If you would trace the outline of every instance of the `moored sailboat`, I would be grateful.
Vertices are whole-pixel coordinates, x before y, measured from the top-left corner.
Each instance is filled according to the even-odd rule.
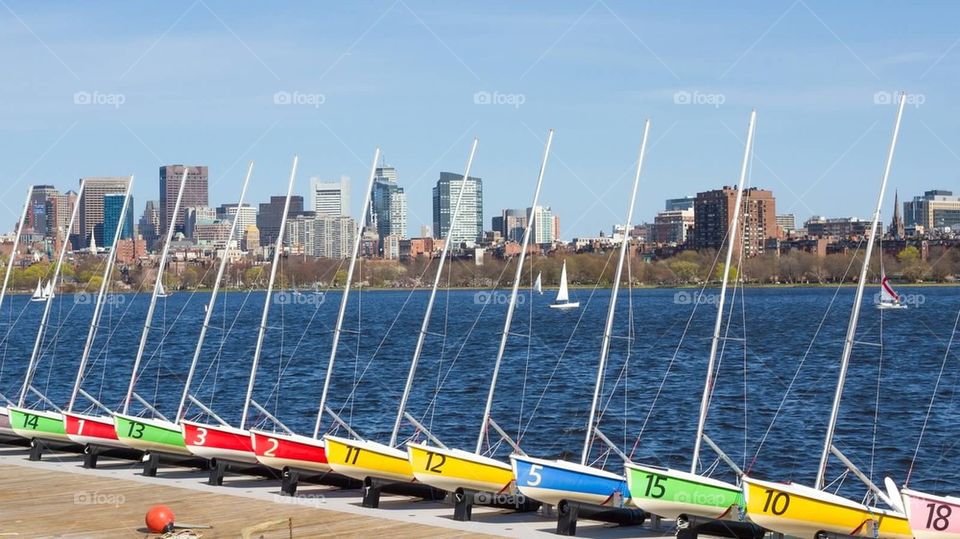
[[[16,262],[20,241],[25,223],[33,191],[32,185],[27,188],[27,197],[20,216],[11,250],[9,255],[2,285],[0,288],[0,308],[2,308],[5,298],[12,271]],[[0,393],[0,435],[17,436],[11,427],[8,406],[14,404],[5,396]],[[11,336],[13,326],[5,328],[3,335],[3,343]]]
[[[553,505],[558,505],[562,502],[571,502],[617,508],[623,508],[631,497],[625,478],[621,475],[589,465],[590,450],[597,436],[615,452],[626,458],[599,430],[598,417],[602,389],[613,331],[617,299],[629,240],[625,237],[621,244],[611,292],[597,369],[597,375],[586,428],[586,434],[579,464],[562,460],[548,460],[515,453],[510,456],[514,479],[519,492],[529,498]],[[644,127],[636,171],[628,204],[625,229],[630,229],[650,130],[650,121],[646,120]]]
[[[516,305],[525,260],[533,229],[538,223],[534,223],[536,212],[534,212],[524,231],[503,329],[479,432],[476,450],[472,453],[464,450],[448,448],[435,444],[408,442],[406,446],[409,461],[416,479],[421,482],[449,492],[477,491],[499,494],[513,491],[513,473],[510,464],[482,454],[483,446],[491,425],[515,451],[521,451],[518,445],[507,437],[491,417],[495,391]],[[531,207],[537,207],[554,132],[549,130]],[[538,274],[534,287],[535,291],[540,291],[540,277]]]
[[[905,515],[901,512],[900,500],[892,499],[888,493],[880,490],[833,445],[833,441],[848,367],[856,339],[856,333],[870,259],[876,237],[879,217],[896,147],[905,103],[905,94],[901,93],[892,138],[887,155],[877,202],[867,240],[867,244],[845,338],[833,403],[814,488],[792,483],[778,483],[759,480],[747,475],[742,477],[746,510],[751,521],[767,529],[787,535],[809,537],[822,532],[845,535],[863,535],[879,539],[887,538],[906,539],[914,537]],[[888,510],[859,503],[825,491],[828,459],[832,452],[859,478],[865,483],[875,496],[892,508]]]
[[[744,189],[751,156],[756,120],[756,111],[751,111],[732,217],[727,232],[727,247],[720,292],[700,406],[690,472],[631,462],[625,463],[628,484],[633,495],[632,504],[661,517],[674,519],[683,514],[714,519],[740,519],[739,510],[742,497],[740,487],[730,483],[698,474],[700,464],[699,460],[706,423],[714,386],[714,379],[728,287],[734,250],[737,244]]]

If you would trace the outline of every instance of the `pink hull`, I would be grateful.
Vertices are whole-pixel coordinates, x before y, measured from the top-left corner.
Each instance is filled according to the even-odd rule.
[[[293,468],[324,472],[332,470],[328,464],[323,441],[304,437],[252,431],[251,436],[257,460],[262,464],[276,469]]]
[[[960,500],[954,497],[945,497],[927,494],[915,491],[904,491],[908,518],[911,529],[918,539],[947,538],[960,536]]]
[[[218,426],[182,421],[184,441],[187,448],[192,454],[205,458],[236,461],[256,464],[257,460],[253,450],[253,444],[251,436],[247,431],[230,427]]]

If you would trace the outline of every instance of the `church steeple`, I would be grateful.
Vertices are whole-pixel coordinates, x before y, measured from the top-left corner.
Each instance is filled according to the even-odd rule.
[[[894,211],[892,221],[888,230],[888,235],[894,239],[903,239],[905,235],[904,224],[900,214],[898,197],[898,193],[895,189]]]

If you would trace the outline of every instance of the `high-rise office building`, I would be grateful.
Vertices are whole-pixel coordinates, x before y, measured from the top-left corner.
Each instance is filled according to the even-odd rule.
[[[186,238],[194,241],[198,240],[197,230],[199,225],[206,225],[213,224],[217,219],[216,211],[212,208],[203,206],[197,207],[188,207],[183,209],[183,233]]]
[[[239,238],[250,225],[256,225],[257,209],[247,204],[239,207],[237,203],[221,204],[216,210],[216,218],[229,221],[232,223],[235,218],[238,222],[237,235]]]
[[[342,175],[339,181],[331,182],[326,182],[316,178],[311,178],[311,188],[310,195],[311,209],[319,215],[328,215],[332,216],[349,215],[350,211],[350,178]]]
[[[470,177],[465,181],[462,175],[448,172],[442,172],[433,190],[433,230],[436,238],[445,239],[449,230],[453,229],[451,238],[454,248],[462,243],[474,244],[481,241],[483,232],[483,202],[482,179],[477,177]],[[461,188],[463,192],[459,211],[455,211]],[[456,213],[456,219],[454,223],[454,213]]]
[[[538,206],[535,208],[527,208],[526,213],[528,219],[533,219],[533,235],[531,238],[531,242],[538,245],[548,245],[552,244],[558,239],[554,233],[556,228],[554,224],[555,217],[550,206]]]
[[[521,242],[523,237],[524,231],[527,225],[527,212],[522,209],[503,209],[500,216],[493,217],[491,223],[492,229],[500,233],[504,241]]]
[[[365,217],[367,226],[375,229],[381,239],[391,235],[401,239],[407,239],[407,202],[404,189],[398,185],[398,176],[395,167],[380,166],[376,169],[371,202],[370,214]]]
[[[698,193],[696,197],[694,209],[694,248],[699,249],[713,249],[720,250],[724,245],[733,216],[737,192],[736,188],[725,186],[721,189]],[[743,242],[743,253],[748,257],[764,252],[767,238],[779,238],[780,234],[777,226],[775,199],[772,192],[756,188],[751,188],[744,191],[742,199],[741,226],[738,230],[738,236]]]
[[[56,209],[54,213],[54,224],[58,232],[58,240],[63,238],[66,233],[74,208],[78,201],[76,191],[71,190],[56,196]]]
[[[926,231],[949,228],[954,232],[960,230],[960,197],[954,196],[952,191],[946,190],[928,190],[921,196],[916,196],[910,201],[904,202],[904,221],[906,227],[921,227]]]
[[[146,250],[154,250],[159,236],[159,201],[151,200],[146,202],[145,208],[138,224],[138,230],[144,241]]]
[[[163,166],[159,168],[160,212],[160,226],[159,233],[162,237],[166,232],[168,225],[172,222],[175,227],[175,231],[183,231],[183,208],[204,206],[208,206],[208,166],[197,166],[176,164]],[[182,176],[185,168],[189,168],[180,204],[181,211],[179,215],[173,215]]]
[[[57,225],[56,221],[58,197],[59,193],[53,185],[34,185],[32,190],[28,207],[25,225],[28,230],[39,237],[52,238],[57,235]]]
[[[104,201],[105,195],[112,194],[124,195],[126,193],[128,177],[89,177],[80,179],[83,186],[82,196],[78,202],[80,206],[79,215],[79,227],[75,228],[74,233],[80,236],[79,246],[86,246],[90,244],[91,235],[95,234],[98,225],[102,231],[104,220]],[[103,246],[102,237],[96,236],[97,245]]]
[[[117,228],[120,224],[120,215],[123,210],[124,194],[107,194],[103,196],[104,217],[102,226],[95,226],[96,244],[101,247],[109,248],[113,247],[113,241]],[[132,239],[134,231],[133,206],[133,199],[132,194],[129,198],[128,206],[123,221],[123,227],[120,233],[120,239]]]
[[[256,224],[259,231],[259,242],[261,246],[271,246],[275,244],[280,228],[286,196],[271,196],[269,203],[260,203],[256,220]],[[302,196],[291,196],[288,214],[288,219],[304,213],[304,200]]]

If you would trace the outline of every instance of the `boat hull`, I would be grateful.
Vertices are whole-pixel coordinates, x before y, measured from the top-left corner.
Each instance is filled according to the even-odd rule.
[[[396,482],[412,482],[416,480],[406,451],[369,441],[347,439],[328,435],[324,437],[327,457],[329,464],[333,471],[345,476],[360,480],[372,478]]]
[[[794,484],[776,483],[743,477],[746,511],[751,521],[766,529],[786,535],[801,537],[813,537],[819,530],[847,535],[857,535],[879,539],[911,539],[913,535],[905,516],[895,512],[866,506],[829,493]]]
[[[7,407],[0,407],[0,435],[11,435],[16,436],[15,432],[12,428],[10,421],[9,412]]]
[[[939,496],[908,489],[902,489],[901,493],[909,524],[916,539],[953,539],[960,538],[960,498],[947,496]]]
[[[173,423],[160,420],[135,417],[118,413],[114,414],[115,430],[118,439],[124,446],[143,451],[149,451],[182,455],[191,455],[184,443],[181,426]]]
[[[102,416],[95,416],[66,412],[64,416],[64,428],[69,439],[77,443],[122,448],[127,447],[117,439],[114,417]]]
[[[187,450],[192,454],[202,458],[223,460],[254,464],[258,462],[253,449],[252,437],[248,431],[227,426],[217,425],[210,425],[187,421],[181,421],[183,441]]]
[[[569,310],[579,308],[580,304],[579,302],[569,302],[567,303],[563,303],[551,304],[548,306],[552,309],[563,310]]]
[[[555,506],[563,500],[617,508],[623,507],[630,499],[630,492],[624,477],[602,470],[563,461],[551,461],[519,455],[510,455],[517,490],[525,497]]]
[[[295,469],[328,473],[331,469],[327,461],[324,441],[301,436],[251,430],[250,434],[252,447],[256,461],[263,465],[277,470],[290,469]]]
[[[455,449],[445,449],[420,444],[408,443],[406,447],[408,459],[417,481],[448,492],[452,492],[461,489],[498,494],[509,493],[513,490],[513,471],[509,464],[486,457]]]
[[[632,504],[646,511],[667,519],[674,519],[683,514],[715,519],[739,520],[743,497],[741,488],[721,481],[675,470],[629,463],[625,465],[627,483],[630,491]]]
[[[62,414],[56,412],[26,409],[10,406],[8,410],[11,427],[15,434],[28,439],[36,438],[69,442],[71,440],[67,437],[64,427]]]

